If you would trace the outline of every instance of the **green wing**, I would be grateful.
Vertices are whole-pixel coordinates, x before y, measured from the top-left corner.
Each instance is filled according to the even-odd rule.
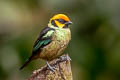
[[[37,43],[37,44],[33,49],[33,51],[35,51],[39,49],[40,48],[41,48],[46,45],[50,43],[52,41],[49,39],[45,40],[42,40]]]
[[[44,28],[40,34],[39,38],[38,38],[33,47],[33,53],[35,53],[39,51],[40,51],[40,49],[48,45],[52,40],[51,39],[54,32],[54,29],[47,27],[45,28]]]

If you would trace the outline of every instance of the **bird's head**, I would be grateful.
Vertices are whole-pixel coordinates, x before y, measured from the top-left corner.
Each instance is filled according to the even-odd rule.
[[[50,19],[48,26],[49,25],[52,25],[53,27],[64,28],[68,28],[68,25],[72,24],[72,23],[68,17],[66,15],[62,14],[58,14],[54,16]],[[51,26],[49,26],[49,27],[50,27]]]

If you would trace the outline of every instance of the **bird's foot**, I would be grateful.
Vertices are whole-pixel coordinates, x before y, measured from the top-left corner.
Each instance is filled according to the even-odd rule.
[[[70,57],[68,55],[66,56],[60,56],[60,61],[72,61]]]
[[[49,61],[46,62],[49,69],[53,72],[55,72],[56,68],[51,66],[50,65],[48,62]]]

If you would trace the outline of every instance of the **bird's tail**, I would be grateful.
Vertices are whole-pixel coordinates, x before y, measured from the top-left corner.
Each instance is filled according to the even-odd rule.
[[[32,56],[20,67],[20,71],[21,70],[26,66],[32,61]]]

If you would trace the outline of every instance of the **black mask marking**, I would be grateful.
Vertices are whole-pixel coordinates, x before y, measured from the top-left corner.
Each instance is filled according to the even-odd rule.
[[[53,24],[56,28],[57,26],[54,20],[52,20],[51,22],[52,26]]]
[[[62,28],[68,28],[68,24],[67,24]]]

